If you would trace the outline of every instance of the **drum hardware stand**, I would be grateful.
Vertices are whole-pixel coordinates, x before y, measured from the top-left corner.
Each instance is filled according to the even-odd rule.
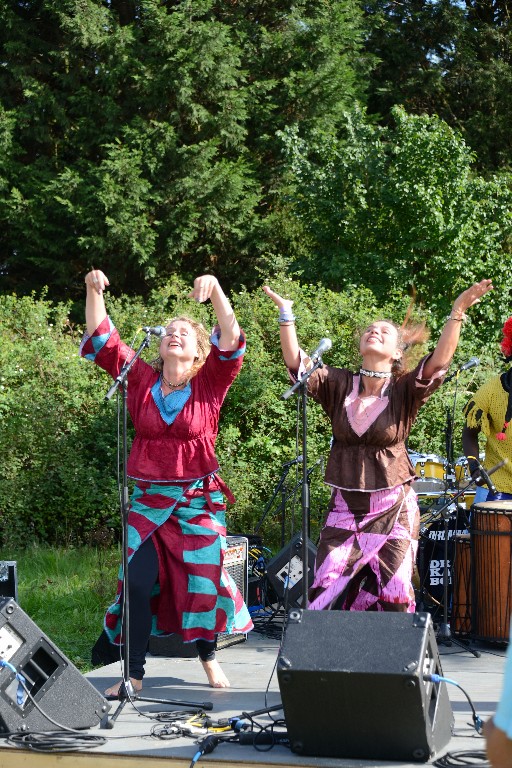
[[[288,609],[288,594],[291,587],[288,579],[281,598],[272,584],[266,571],[265,576],[267,583],[277,596],[277,604],[268,603],[272,610],[265,623],[267,625],[280,615],[281,609],[286,621]],[[308,482],[311,475],[318,465],[323,466],[323,458],[319,458],[307,471],[308,475]],[[302,481],[299,481],[284,499],[284,504],[291,497],[295,496],[297,489],[302,485]],[[270,507],[268,505],[254,532],[258,531]],[[301,455],[295,460],[282,466],[286,467],[303,459]],[[292,531],[292,537],[288,543],[288,547],[292,545],[294,536]],[[294,551],[290,548],[289,565]],[[287,546],[282,538],[282,550]],[[303,544],[305,538],[302,536]],[[275,498],[276,490],[273,496]],[[283,509],[283,517],[284,515],[284,507]],[[301,548],[301,556],[302,554],[302,546]]]
[[[122,657],[123,679],[119,688],[117,698],[120,702],[115,712],[109,719],[107,715],[101,722],[101,728],[113,729],[115,722],[128,701],[136,700],[142,702],[162,704],[201,710],[212,710],[214,705],[210,702],[195,702],[141,697],[135,692],[129,676],[129,623],[128,566],[128,528],[129,496],[127,470],[127,413],[128,375],[134,363],[138,359],[145,348],[149,347],[151,332],[147,332],[145,338],[129,362],[124,364],[119,374],[105,396],[105,401],[110,400],[121,385],[122,391],[122,487],[120,497],[120,507],[122,526],[122,566],[123,570],[122,587],[122,618],[124,653]]]
[[[307,381],[314,371],[324,366],[321,356],[323,351],[327,351],[332,345],[331,339],[326,338],[321,340],[317,349],[308,356],[313,363],[311,368],[287,390],[281,395],[281,399],[286,400],[296,391],[300,391],[302,414],[302,492],[301,496],[302,508],[302,537],[303,541],[302,554],[303,575],[302,608],[307,610],[308,604],[309,572],[308,555],[308,541],[310,529],[310,473],[307,466]]]
[[[453,519],[452,512],[454,502],[462,495],[466,492],[468,488],[475,484],[474,479],[449,499],[440,509],[433,513],[429,519],[425,521],[420,532],[420,537],[425,535],[425,525],[431,522],[441,516],[443,520],[444,539],[443,546],[443,555],[444,559],[443,568],[443,614],[442,621],[439,626],[437,637],[438,644],[443,644],[450,647],[454,643],[465,650],[469,651],[476,658],[480,657],[480,652],[469,647],[460,641],[453,638],[448,620],[448,580],[449,576],[448,561],[448,552],[449,520]],[[455,520],[457,520],[458,510],[455,503]]]
[[[282,494],[279,508],[281,515],[281,538],[280,543],[282,549],[285,545],[285,521],[286,517],[285,513],[287,500],[294,494],[297,487],[289,494],[288,489],[285,483],[288,474],[292,466],[302,462],[303,459],[302,454],[295,459],[282,465],[283,470],[282,474],[264,511],[254,530],[254,534],[258,534],[278,494]]]

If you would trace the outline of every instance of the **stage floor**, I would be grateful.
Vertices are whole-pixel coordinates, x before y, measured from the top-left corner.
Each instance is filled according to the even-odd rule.
[[[278,705],[281,699],[275,666],[279,647],[279,624],[272,622],[265,628],[259,621],[259,629],[250,633],[247,641],[223,648],[218,653],[218,657],[231,683],[231,688],[216,690],[209,688],[199,660],[195,658],[169,658],[153,656],[148,659],[143,695],[147,697],[182,702],[211,702],[214,708],[208,713],[215,721]],[[154,728],[163,726],[151,717],[156,712],[168,711],[173,708],[158,704],[136,701],[125,703],[110,730],[96,726],[84,733],[105,737],[106,743],[83,751],[37,754],[26,749],[13,748],[0,740],[0,768],[70,768],[78,765],[105,768],[118,765],[127,768],[146,766],[153,768],[188,767],[198,748],[192,737],[185,737],[160,739],[151,733]],[[467,650],[455,644],[448,647],[438,644],[444,676],[457,682],[468,694],[478,715],[485,720],[494,712],[501,688],[505,647],[471,643],[482,654],[477,659]],[[286,746],[278,745],[261,752],[252,746],[233,743],[220,743],[211,754],[201,757],[195,765],[229,766],[316,766],[323,768],[342,766],[417,766],[423,763],[395,762],[388,760],[306,757],[295,754]],[[453,685],[448,685],[447,690],[455,720],[454,732],[449,742],[434,755],[426,765],[449,752],[484,751],[484,740],[474,731],[471,709],[463,692]],[[85,675],[91,684],[101,692],[120,678],[120,664],[111,664]],[[262,725],[269,723],[269,715],[260,715],[255,719]],[[112,702],[109,720],[119,707],[119,702]],[[343,739],[343,723],[338,723],[341,744]],[[271,715],[277,718],[283,716],[281,711]]]

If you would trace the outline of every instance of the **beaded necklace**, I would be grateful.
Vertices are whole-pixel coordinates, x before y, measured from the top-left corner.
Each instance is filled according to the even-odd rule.
[[[165,385],[171,389],[177,389],[184,386],[188,383],[189,379],[188,379],[176,384],[173,384],[164,377],[163,372],[160,373],[162,381]]]
[[[387,379],[392,377],[392,371],[371,371],[360,367],[360,374],[365,376],[378,378],[383,379]]]

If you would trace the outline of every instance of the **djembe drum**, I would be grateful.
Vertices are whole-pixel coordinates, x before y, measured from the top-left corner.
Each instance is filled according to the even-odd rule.
[[[508,642],[511,613],[512,587],[512,501],[491,501],[474,504],[471,523],[471,547],[472,551],[471,570],[471,614],[472,636],[477,639],[494,642]]]

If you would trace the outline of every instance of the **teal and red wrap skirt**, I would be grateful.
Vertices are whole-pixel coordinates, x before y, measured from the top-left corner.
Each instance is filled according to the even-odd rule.
[[[127,545],[128,549],[128,564],[140,545],[151,535],[158,555],[159,575],[151,596],[152,634],[179,634],[187,643],[199,639],[214,641],[218,633],[245,633],[253,627],[250,615],[235,582],[223,566],[226,543],[225,506],[222,490],[230,497],[230,493],[224,483],[214,474],[206,478],[190,482],[169,484],[138,481],[133,491],[128,519]],[[106,612],[105,629],[111,643],[122,644],[121,627],[123,571],[120,567],[116,600]]]

